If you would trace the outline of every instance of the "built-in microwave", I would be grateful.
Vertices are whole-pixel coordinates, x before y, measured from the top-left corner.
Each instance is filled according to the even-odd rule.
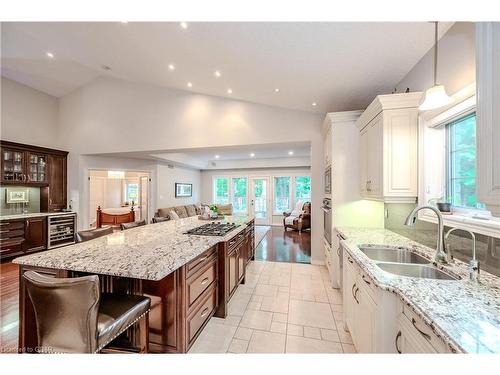
[[[325,169],[324,180],[325,194],[331,194],[331,168],[329,167]]]

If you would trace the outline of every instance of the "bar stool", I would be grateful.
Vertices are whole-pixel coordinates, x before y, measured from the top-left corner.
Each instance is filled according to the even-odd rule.
[[[146,225],[146,220],[144,219],[145,220],[131,222],[125,223],[120,224],[120,226],[122,231],[125,230],[137,227]]]
[[[151,222],[154,224],[157,223],[168,221],[170,221],[170,218],[168,217],[153,217]]]
[[[151,302],[150,298],[137,295],[123,295],[100,293],[99,277],[95,275],[73,278],[51,278],[32,271],[28,271],[23,274],[28,292],[34,308],[37,326],[38,346],[41,353],[95,353],[100,351],[114,339],[139,320],[141,333],[139,339],[140,351],[144,353],[148,352],[149,311]]]
[[[113,228],[111,227],[101,227],[103,228],[99,228],[88,230],[78,232],[76,238],[76,242],[79,243],[84,242],[97,238],[113,233]]]

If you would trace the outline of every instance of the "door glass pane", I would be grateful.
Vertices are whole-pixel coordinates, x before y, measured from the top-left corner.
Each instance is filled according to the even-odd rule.
[[[131,205],[135,205],[138,203],[139,193],[139,187],[138,183],[127,183],[126,186],[126,203],[130,204]]]
[[[228,179],[226,178],[215,178],[214,181],[214,203],[217,204],[228,204],[229,202],[229,190]]]
[[[311,198],[311,178],[307,176],[297,176],[299,177],[295,177],[295,203],[299,200],[310,200]]]
[[[274,212],[281,212],[286,211],[290,209],[290,177],[274,177]]]
[[[237,214],[247,213],[247,177],[242,177],[240,178],[232,178],[233,188],[233,212]]]
[[[254,179],[254,214],[256,219],[263,219],[267,218],[267,198],[266,194],[267,190],[267,180],[261,179]]]

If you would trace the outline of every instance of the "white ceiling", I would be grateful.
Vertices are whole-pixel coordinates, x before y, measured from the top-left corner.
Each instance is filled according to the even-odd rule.
[[[182,29],[179,23],[159,22],[99,22],[7,23],[2,24],[2,75],[58,97],[65,95],[101,75],[108,75],[131,81],[184,90],[188,81],[193,83],[192,91],[217,96],[228,97],[275,106],[317,112],[323,112],[364,108],[377,94],[389,93],[406,74],[433,45],[433,25],[429,23],[349,23],[343,22],[321,23],[290,22],[284,23],[188,23],[188,29]],[[441,23],[440,34],[444,33],[453,23]],[[56,55],[53,60],[46,56],[47,50]],[[173,71],[167,69],[170,62],[177,68]],[[221,72],[221,78],[214,77],[215,69]],[[110,66],[112,71],[103,71],[102,65]],[[228,87],[234,91],[232,95],[227,94]],[[314,108],[311,102],[318,102]]]
[[[177,150],[121,153],[99,154],[102,156],[125,157],[130,158],[151,159],[180,166],[204,170],[211,169],[221,169],[287,167],[301,167],[310,165],[310,142],[295,142],[293,143],[265,144],[212,148],[182,149]],[[294,155],[288,155],[291,150]],[[217,154],[220,158],[215,158]]]

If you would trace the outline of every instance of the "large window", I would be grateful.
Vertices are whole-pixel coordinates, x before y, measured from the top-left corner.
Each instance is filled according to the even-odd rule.
[[[305,201],[306,200],[310,201],[311,197],[311,178],[308,176],[299,176],[295,177],[295,202],[301,200]]]
[[[233,212],[236,214],[242,214],[247,213],[247,207],[248,197],[247,193],[248,181],[246,177],[239,177],[235,178],[232,178],[232,194]]]
[[[274,212],[281,212],[289,210],[291,208],[291,204],[290,200],[291,196],[290,191],[290,177],[274,177]]]
[[[136,205],[138,204],[139,196],[139,184],[135,182],[133,183],[127,182],[125,185],[125,202],[131,205]]]
[[[447,192],[449,201],[453,206],[469,208],[477,208],[476,191],[476,114],[472,113],[446,125],[447,136]]]
[[[218,177],[214,179],[214,203],[217,204],[228,204],[229,202],[229,182],[228,178]]]

